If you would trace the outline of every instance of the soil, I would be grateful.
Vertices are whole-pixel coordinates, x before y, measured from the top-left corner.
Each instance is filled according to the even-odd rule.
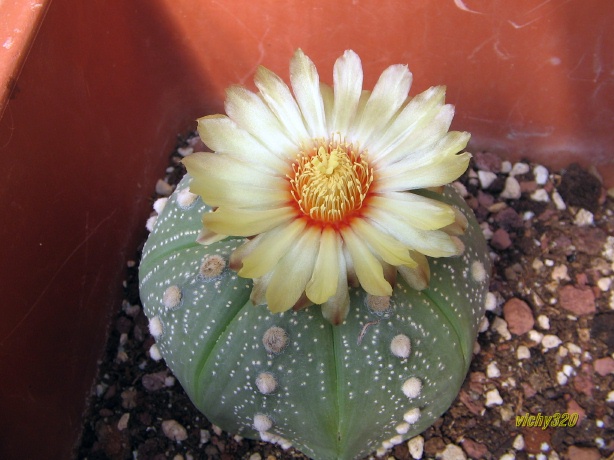
[[[454,405],[431,427],[417,437],[386,452],[382,458],[404,460],[423,458],[464,459],[556,459],[593,460],[614,457],[614,210],[614,199],[605,191],[597,175],[576,165],[555,173],[527,161],[512,165],[489,153],[477,153],[467,173],[456,184],[474,211],[490,244],[494,265],[487,310],[468,376]],[[147,351],[153,343],[138,296],[138,250],[135,259],[127,261],[124,300],[112,322],[107,346],[90,399],[76,458],[83,459],[244,459],[248,460],[307,459],[301,453],[262,442],[244,439],[221,431],[196,410],[163,362],[152,360]],[[201,146],[193,134],[179,139],[164,178],[158,184],[153,199],[170,193],[184,173],[180,158]],[[559,427],[529,427],[528,416],[556,416]]]

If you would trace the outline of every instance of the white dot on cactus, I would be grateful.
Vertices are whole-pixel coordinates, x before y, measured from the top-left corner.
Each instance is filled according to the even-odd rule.
[[[150,348],[149,350],[149,354],[152,360],[156,361],[156,362],[161,360],[162,358],[160,351],[157,345],[153,344]]]
[[[419,408],[413,408],[406,412],[403,417],[405,421],[406,422],[411,425],[415,423],[419,420],[421,413]]]
[[[281,327],[273,326],[267,330],[264,334],[263,339],[263,344],[267,353],[272,354],[277,354],[281,352],[287,345],[288,341],[288,337],[286,333]]]
[[[396,426],[395,430],[400,434],[405,434],[409,431],[410,425],[409,423],[405,422],[402,423]]]
[[[157,340],[158,338],[162,336],[163,332],[163,325],[159,317],[155,316],[150,319],[149,324],[149,331],[153,338]]]
[[[408,358],[410,354],[411,350],[411,343],[409,337],[403,334],[399,334],[394,337],[391,342],[390,347],[392,354],[400,358]]]
[[[186,188],[177,193],[177,204],[183,209],[188,209],[192,205],[193,205],[197,197],[197,195],[193,193],[187,188]]]
[[[162,303],[166,309],[176,309],[179,305],[181,301],[182,295],[180,288],[176,285],[171,285],[164,291],[163,296]]]
[[[375,296],[367,293],[366,302],[369,309],[377,313],[381,313],[387,311],[390,307],[390,296]]]
[[[212,255],[209,255],[204,258],[199,271],[200,276],[205,279],[208,280],[218,277],[222,273],[226,266],[226,262],[222,256],[216,254]]]
[[[261,433],[266,432],[272,428],[273,424],[272,420],[267,416],[263,414],[258,414],[254,415],[253,426],[255,430]]]
[[[164,197],[165,198],[160,198],[156,200],[153,204],[153,208],[157,214],[160,214],[163,210],[168,200],[168,198]]]
[[[422,384],[420,380],[415,377],[411,377],[404,382],[402,388],[403,393],[409,398],[411,399],[415,398],[419,396],[422,388]]]
[[[264,373],[259,374],[256,380],[256,385],[259,391],[263,394],[269,394],[276,390],[277,385],[277,381],[273,375],[267,372],[262,372]]]
[[[486,271],[483,264],[479,261],[474,261],[471,266],[471,272],[473,280],[477,282],[483,282],[486,278]]]

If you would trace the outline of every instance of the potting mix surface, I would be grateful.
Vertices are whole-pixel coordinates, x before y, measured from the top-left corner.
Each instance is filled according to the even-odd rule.
[[[605,191],[596,173],[573,165],[557,173],[527,161],[510,164],[492,153],[475,153],[469,169],[455,185],[477,215],[495,260],[486,312],[475,349],[470,371],[454,404],[435,424],[419,436],[398,445],[383,455],[383,459],[549,459],[595,460],[614,457],[614,198]],[[113,317],[106,350],[89,400],[82,437],[75,453],[79,459],[174,459],[242,459],[249,460],[304,459],[308,458],[293,449],[284,450],[269,443],[244,439],[222,431],[196,410],[163,361],[153,361],[148,352],[153,342],[138,294],[138,267],[140,252],[135,250],[134,259],[126,261],[125,298]],[[195,134],[179,139],[165,177],[158,182],[151,201],[170,194],[185,172],[180,162],[183,156],[204,147]],[[559,426],[545,428],[545,417],[558,415]]]

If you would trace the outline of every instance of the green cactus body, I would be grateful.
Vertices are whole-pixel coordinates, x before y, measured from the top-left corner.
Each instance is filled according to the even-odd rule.
[[[323,318],[319,306],[272,315],[265,306],[254,306],[249,299],[252,283],[225,267],[231,253],[244,239],[227,239],[205,247],[195,242],[201,228],[201,215],[211,209],[188,191],[189,176],[184,178],[161,212],[144,249],[140,270],[141,296],[158,349],[196,406],[214,423],[232,433],[294,447],[315,459],[354,459],[390,447],[416,435],[433,423],[454,402],[468,369],[478,328],[484,313],[484,299],[487,292],[490,264],[486,243],[471,211],[450,186],[440,198],[462,210],[470,222],[463,239],[465,254],[454,258],[430,259],[431,277],[429,288],[419,292],[409,288],[399,276],[388,307],[369,308],[384,298],[370,298],[362,289],[351,289],[351,309],[343,325],[333,326]]]

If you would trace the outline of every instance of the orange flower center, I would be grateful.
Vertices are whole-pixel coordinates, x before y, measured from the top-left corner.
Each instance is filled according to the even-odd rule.
[[[363,153],[355,153],[352,145],[334,139],[327,144],[323,141],[317,141],[310,151],[301,151],[298,156],[297,161],[292,165],[294,173],[288,176],[291,187],[291,193],[302,212],[313,220],[322,224],[337,223],[345,219],[361,207],[373,180],[373,169],[369,165]]]

